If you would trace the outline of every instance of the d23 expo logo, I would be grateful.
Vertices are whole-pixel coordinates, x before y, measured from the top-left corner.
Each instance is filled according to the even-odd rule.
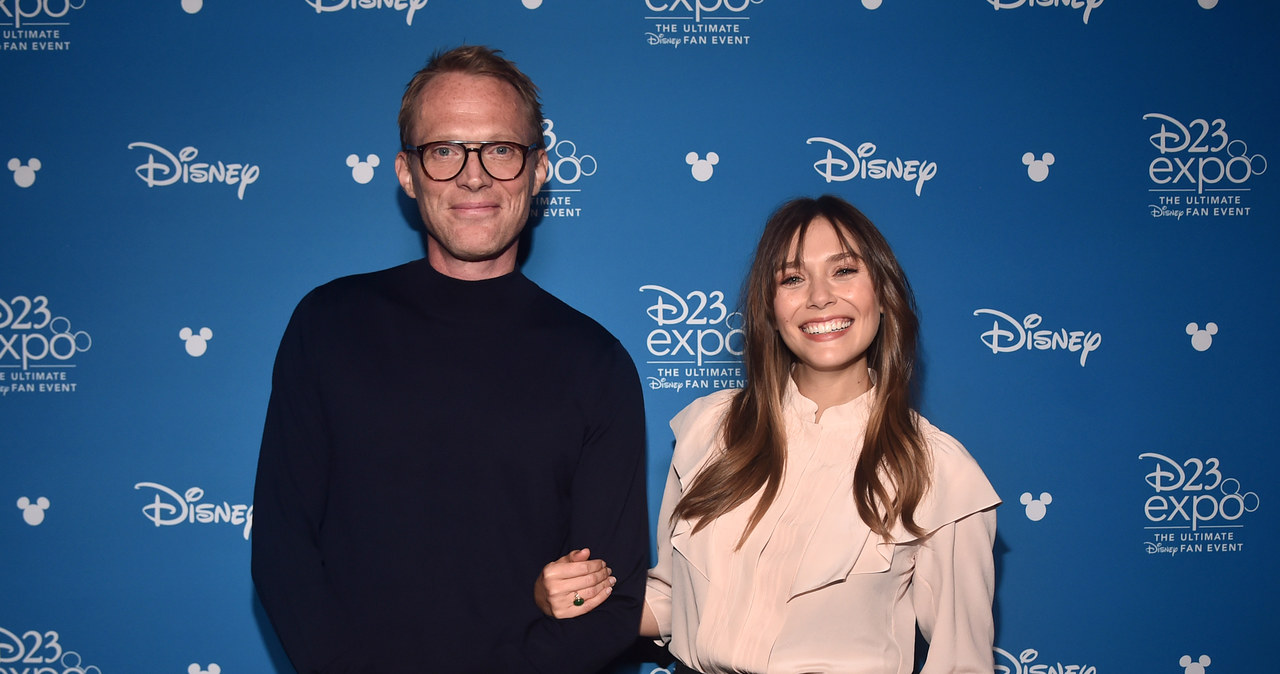
[[[14,632],[0,625],[0,674],[101,674],[101,670],[95,665],[86,664],[85,659],[78,653],[67,649],[62,645],[59,632],[50,630],[43,631],[31,630]]]
[[[752,6],[762,4],[765,0],[645,0],[646,20],[653,21],[652,30],[645,32],[644,38],[647,45],[674,48],[684,46],[745,46],[750,44],[751,37],[747,31],[749,17],[746,13]]]
[[[65,25],[66,21],[56,21],[65,19],[71,10],[79,10],[84,8],[85,0],[76,1],[72,0],[13,0],[12,5],[8,1],[0,2],[0,16],[8,20],[0,24],[21,27],[24,21],[30,23],[34,22],[38,25]]]
[[[1148,468],[1144,479],[1154,492],[1144,503],[1143,513],[1148,523],[1144,528],[1153,537],[1144,544],[1148,554],[1239,552],[1245,547],[1241,536],[1247,514],[1255,512],[1260,507],[1260,496],[1252,491],[1246,491],[1239,479],[1225,476],[1218,457],[1177,460],[1161,454],[1148,452],[1138,455]]]
[[[657,326],[646,336],[646,348],[650,357],[645,363],[655,367],[654,375],[648,377],[648,388],[660,390],[739,388],[744,385],[741,362],[745,339],[740,312],[730,312],[724,303],[725,295],[720,291],[706,292],[699,290],[681,294],[659,285],[644,285],[639,289],[641,293],[653,292],[654,301],[645,311]]]
[[[77,384],[70,380],[69,373],[74,366],[73,360],[76,355],[89,350],[92,344],[91,336],[83,330],[74,330],[70,320],[53,314],[47,296],[17,296],[0,299],[0,397],[14,393],[53,393],[74,392]]]
[[[1220,118],[1210,120],[1198,118],[1185,123],[1172,116],[1159,113],[1147,113],[1142,119],[1159,123],[1159,128],[1148,140],[1159,153],[1148,165],[1148,176],[1156,203],[1148,204],[1152,217],[1228,217],[1249,216],[1252,206],[1246,201],[1252,179],[1267,172],[1267,160],[1264,155],[1251,151],[1245,141],[1229,134],[1227,122]]]
[[[575,142],[558,134],[553,119],[545,118],[543,122],[543,141],[549,164],[547,183],[539,193],[532,198],[531,215],[547,218],[574,218],[582,216],[582,208],[580,203],[575,202],[575,193],[582,192],[579,181],[594,175],[598,168],[597,160],[593,155],[580,152]]]

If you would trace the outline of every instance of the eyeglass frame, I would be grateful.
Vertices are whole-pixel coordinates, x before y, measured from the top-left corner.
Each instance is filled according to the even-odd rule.
[[[513,141],[479,141],[441,140],[429,142],[415,146],[405,144],[402,149],[407,152],[416,152],[419,156],[419,164],[424,176],[435,182],[448,182],[457,178],[466,168],[471,153],[475,152],[481,167],[485,174],[494,180],[507,182],[518,179],[527,167],[529,154],[534,151],[542,148],[542,142],[536,142],[528,145]],[[462,148],[464,152],[464,157],[457,172],[448,178],[440,179],[435,178],[426,169],[424,151],[427,147],[439,144],[447,144],[456,145]],[[499,178],[493,175],[484,163],[482,151],[489,146],[498,144],[512,145],[523,149],[521,167],[512,178]],[[478,147],[467,147],[471,145]]]

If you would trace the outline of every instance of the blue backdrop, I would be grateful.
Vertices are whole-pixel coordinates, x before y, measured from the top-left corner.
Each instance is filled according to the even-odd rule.
[[[201,674],[290,671],[254,597],[248,569],[254,471],[275,347],[293,306],[308,289],[340,275],[385,268],[423,255],[415,214],[393,175],[398,104],[405,82],[436,48],[476,42],[500,47],[542,87],[555,179],[538,199],[526,274],[609,328],[630,350],[647,390],[651,508],[656,513],[672,445],[667,420],[696,396],[741,382],[736,291],[765,216],[788,197],[833,192],[857,204],[885,231],[915,286],[923,321],[922,413],[967,445],[1000,493],[997,673],[1218,674],[1271,671],[1270,633],[1277,601],[1274,428],[1280,187],[1268,160],[1279,154],[1277,5],[1256,0],[620,0],[349,0],[100,2],[96,0],[0,1],[0,158],[8,168],[0,201],[0,673]],[[423,670],[449,669],[424,655]]]

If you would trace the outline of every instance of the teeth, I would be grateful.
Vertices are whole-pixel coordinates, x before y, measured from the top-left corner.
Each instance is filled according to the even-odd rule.
[[[802,326],[801,330],[807,334],[825,334],[845,329],[852,325],[853,320],[847,319],[835,319],[821,323],[812,323]]]

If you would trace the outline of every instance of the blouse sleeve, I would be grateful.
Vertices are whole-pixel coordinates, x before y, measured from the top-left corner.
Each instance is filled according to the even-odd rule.
[[[691,529],[690,522],[683,520],[672,523],[671,516],[683,494],[685,486],[689,484],[710,456],[718,438],[721,421],[736,390],[721,390],[693,401],[671,420],[670,425],[675,437],[675,446],[656,526],[656,564],[649,572],[644,601],[656,619],[659,629],[659,644],[670,643],[673,628],[672,609],[673,586],[675,570],[673,536],[686,536]]]
[[[672,555],[671,530],[670,517],[682,494],[680,482],[673,466],[669,472],[656,527],[656,565],[649,571],[644,601],[658,622],[659,643],[668,643],[671,637]]]
[[[989,674],[993,669],[993,651],[994,633],[992,606],[995,582],[993,548],[996,529],[996,516],[994,506],[944,525],[921,543],[911,588],[911,598],[922,634],[930,643],[927,660],[920,674]]]

